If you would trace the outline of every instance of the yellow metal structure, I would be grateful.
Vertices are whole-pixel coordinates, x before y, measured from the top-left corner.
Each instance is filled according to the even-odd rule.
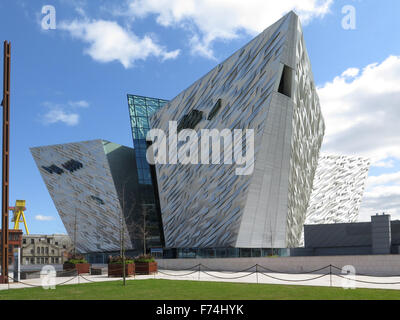
[[[26,209],[25,205],[26,201],[24,200],[16,200],[16,202],[15,207],[9,207],[9,210],[13,212],[13,215],[12,222],[14,222],[14,230],[19,230],[19,223],[23,221],[25,228],[26,232],[29,236],[29,232],[24,212]]]

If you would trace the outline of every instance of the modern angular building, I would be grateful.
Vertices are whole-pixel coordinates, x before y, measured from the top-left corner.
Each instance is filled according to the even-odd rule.
[[[358,220],[359,211],[364,191],[370,165],[370,160],[361,157],[347,156],[322,156],[319,160],[317,169],[313,184],[313,188],[306,216],[306,225],[315,224],[351,223]]]
[[[325,127],[299,19],[292,11],[170,101],[128,94],[128,103],[134,149],[99,140],[36,148],[30,149],[58,211],[71,238],[78,233],[77,246],[82,253],[119,251],[121,225],[127,230],[124,236],[131,249],[139,253],[143,247],[143,238],[136,227],[144,222],[143,212],[147,213],[146,226],[151,231],[146,243],[146,248],[162,248],[172,257],[221,257],[260,256],[275,253],[284,255],[302,243],[304,222],[349,222],[357,217],[368,167],[367,160],[345,157],[319,157]],[[188,128],[199,132],[204,129],[215,130],[253,130],[255,149],[251,164],[254,170],[243,175],[237,175],[238,163],[203,164],[159,163],[150,166],[145,156],[150,142],[145,139],[150,129],[162,129],[169,138],[170,121],[177,121],[176,135]],[[221,158],[225,158],[225,148],[220,150]],[[177,148],[183,144],[174,143]]]
[[[153,191],[140,187],[135,154],[133,149],[103,140],[96,140],[82,142],[32,148],[31,152],[44,181],[67,231],[80,253],[120,251],[121,245],[121,233],[124,237],[124,248],[141,252],[144,237],[138,231],[143,219],[143,212],[146,212],[148,229],[150,233],[147,240],[149,244],[156,246],[162,246],[160,236],[158,216],[154,207]]]
[[[255,169],[253,175],[239,176],[235,174],[236,165],[202,165],[156,164],[156,168],[166,248],[286,248],[295,247],[300,243],[324,131],[324,121],[322,115],[299,19],[296,14],[292,12],[285,16],[181,93],[151,117],[150,127],[168,131],[169,121],[176,120],[179,127],[187,128],[184,123],[191,123],[190,128],[199,131],[203,129],[255,129]]]

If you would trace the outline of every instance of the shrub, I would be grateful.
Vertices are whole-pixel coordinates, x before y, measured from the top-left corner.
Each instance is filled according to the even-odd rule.
[[[70,259],[66,261],[66,263],[77,264],[85,264],[88,262],[84,259]]]
[[[155,259],[152,255],[148,254],[146,255],[141,255],[135,258],[135,262],[138,263],[145,263],[154,262],[155,260]]]
[[[77,264],[83,264],[88,263],[86,259],[85,259],[83,255],[78,255],[80,254],[73,255],[73,254],[69,256],[67,261],[66,262],[66,263]]]
[[[123,262],[123,257],[121,256],[114,256],[109,258],[109,262],[107,263],[114,264],[122,264]],[[125,264],[130,264],[134,263],[134,259],[130,257],[125,257]]]

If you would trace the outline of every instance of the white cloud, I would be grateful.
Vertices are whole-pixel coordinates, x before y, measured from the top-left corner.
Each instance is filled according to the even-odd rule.
[[[400,136],[399,132],[400,114],[399,102],[400,98],[400,56],[391,56],[381,63],[374,63],[367,66],[361,71],[352,67],[330,82],[326,83],[323,87],[319,88],[318,91],[326,124],[326,132],[323,150],[330,153],[357,154],[371,158],[374,162],[381,165],[383,160],[389,158],[400,159]]]
[[[379,161],[374,163],[374,167],[387,168],[393,168],[395,166],[395,162],[392,160],[391,159],[384,161],[386,160]]]
[[[48,124],[63,123],[69,126],[74,126],[78,125],[80,120],[80,116],[77,112],[77,109],[88,108],[90,105],[88,101],[82,100],[77,101],[70,101],[64,104],[55,103],[49,102],[44,102],[43,105],[48,109],[47,113],[40,116],[42,123],[48,125]],[[72,108],[75,111],[71,111]]]
[[[81,101],[69,101],[68,104],[70,107],[87,108],[89,107],[89,103],[88,102],[84,100],[79,100]]]
[[[383,175],[369,177],[365,194],[361,210],[361,216],[365,221],[372,214],[384,212],[391,214],[394,219],[400,219],[400,172],[391,172],[393,173],[381,174]]]
[[[78,124],[79,122],[79,114],[75,113],[68,113],[61,109],[52,109],[44,115],[43,120],[44,124],[53,124],[59,122],[65,123],[69,126],[74,126]]]
[[[85,53],[89,55],[95,60],[99,62],[107,62],[118,61],[126,68],[132,67],[136,60],[144,60],[151,56],[159,57],[162,61],[176,58],[179,54],[181,50],[168,51],[163,47],[159,45],[147,34],[141,39],[131,31],[120,26],[117,22],[101,20],[85,20],[80,21],[76,20],[71,22],[62,22],[58,28],[68,31],[74,38],[84,41],[90,45],[85,49]]]
[[[384,212],[390,214],[392,217],[392,219],[400,219],[400,184],[396,185],[380,185],[368,188],[365,193],[361,209],[360,210],[360,221],[369,221],[371,215]]]
[[[35,220],[42,221],[51,221],[55,220],[55,218],[51,216],[36,215],[35,218]]]
[[[370,186],[374,186],[376,185],[393,183],[399,185],[400,187],[400,172],[394,172],[392,173],[384,174],[377,176],[373,176],[369,177],[368,181],[368,185]]]
[[[400,110],[399,106],[400,96],[400,56],[390,56],[382,62],[371,64],[362,69],[352,68],[345,70],[342,74],[318,89],[321,104],[326,124],[326,131],[323,148],[323,152],[340,154],[359,155],[372,159],[373,166],[388,169],[392,168],[393,172],[369,177],[360,213],[360,220],[369,221],[371,215],[385,211],[395,218],[400,218],[400,172],[396,172],[396,164],[400,159],[400,132],[399,128],[400,118]]]
[[[300,1],[294,0],[275,1],[257,0],[236,1],[226,0],[128,0],[129,6],[128,12],[131,16],[142,18],[152,14],[156,16],[157,23],[165,27],[176,27],[183,28],[191,33],[190,43],[192,51],[207,57],[213,57],[212,46],[213,41],[234,39],[242,32],[252,35],[259,33],[291,10],[297,11],[304,24],[316,17],[323,17],[329,10],[333,0],[304,0]]]

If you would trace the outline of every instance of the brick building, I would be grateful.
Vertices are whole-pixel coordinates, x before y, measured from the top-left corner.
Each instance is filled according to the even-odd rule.
[[[9,261],[9,265],[13,264],[14,260],[14,254],[13,256],[14,249],[20,248],[22,244],[22,240],[23,234],[22,230],[9,230],[9,242],[8,251]],[[2,231],[0,228],[0,243],[1,245],[2,237]],[[0,252],[0,261],[2,257],[2,252]]]

